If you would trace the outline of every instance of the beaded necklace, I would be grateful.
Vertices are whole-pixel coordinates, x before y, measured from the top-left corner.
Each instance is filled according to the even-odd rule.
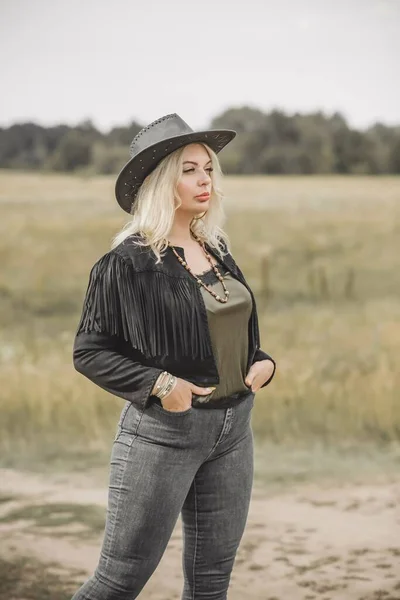
[[[225,294],[225,298],[223,298],[214,292],[215,291],[205,284],[203,282],[192,270],[185,260],[181,258],[172,245],[168,240],[168,245],[176,256],[181,264],[185,267],[188,272],[197,280],[198,284],[202,286],[218,301],[222,303],[228,302],[229,296],[229,291],[226,287],[224,283],[224,278],[220,273],[217,267],[212,262],[211,256],[206,250],[202,241],[192,232],[194,239],[198,242],[211,266],[222,285]]]

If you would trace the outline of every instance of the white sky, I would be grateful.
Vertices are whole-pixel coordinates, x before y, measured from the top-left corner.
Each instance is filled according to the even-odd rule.
[[[0,126],[29,120],[45,125],[64,123],[73,125],[89,117],[104,132],[114,125],[126,125],[133,119],[144,125],[170,112],[176,112],[194,128],[208,127],[210,119],[226,108],[246,104],[265,110],[280,108],[289,112],[306,112],[321,109],[330,114],[337,110],[342,112],[353,126],[363,128],[378,120],[388,124],[400,124],[400,0],[65,0],[0,0],[0,55],[2,91],[0,95]]]

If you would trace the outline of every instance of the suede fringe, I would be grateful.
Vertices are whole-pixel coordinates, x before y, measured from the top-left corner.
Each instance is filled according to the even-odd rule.
[[[197,283],[187,278],[174,277],[155,270],[137,271],[117,253],[110,251],[98,260],[91,269],[81,317],[76,333],[95,331],[117,336],[124,339],[147,358],[167,355],[179,359],[183,355],[202,359],[210,355],[211,348],[200,310],[200,303],[193,300],[200,292],[197,288]]]

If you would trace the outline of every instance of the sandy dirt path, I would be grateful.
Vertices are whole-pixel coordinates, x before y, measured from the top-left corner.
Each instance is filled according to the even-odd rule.
[[[229,600],[379,600],[400,600],[400,481],[330,486],[304,485],[269,495],[267,488],[255,487],[246,529],[237,557],[229,591]],[[6,557],[28,554],[45,561],[57,561],[66,567],[84,569],[89,576],[97,564],[102,534],[98,532],[91,538],[84,537],[85,523],[70,524],[65,528],[56,525],[36,527],[32,519],[20,518],[0,522],[1,556]],[[105,510],[107,499],[107,488],[99,485],[86,474],[45,476],[1,468],[0,475],[2,501],[0,505],[0,518],[9,515],[11,511],[33,505],[44,506],[52,504],[96,505]],[[167,549],[157,569],[139,597],[149,600],[180,600],[182,585],[181,557],[182,547],[182,532],[180,518]],[[65,530],[69,537],[59,535]]]

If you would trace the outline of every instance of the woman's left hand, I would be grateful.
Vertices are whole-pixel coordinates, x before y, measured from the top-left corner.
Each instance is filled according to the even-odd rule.
[[[246,385],[250,386],[253,392],[257,392],[265,382],[269,379],[272,374],[274,370],[274,363],[268,359],[255,362],[251,367],[246,377],[245,381]]]

